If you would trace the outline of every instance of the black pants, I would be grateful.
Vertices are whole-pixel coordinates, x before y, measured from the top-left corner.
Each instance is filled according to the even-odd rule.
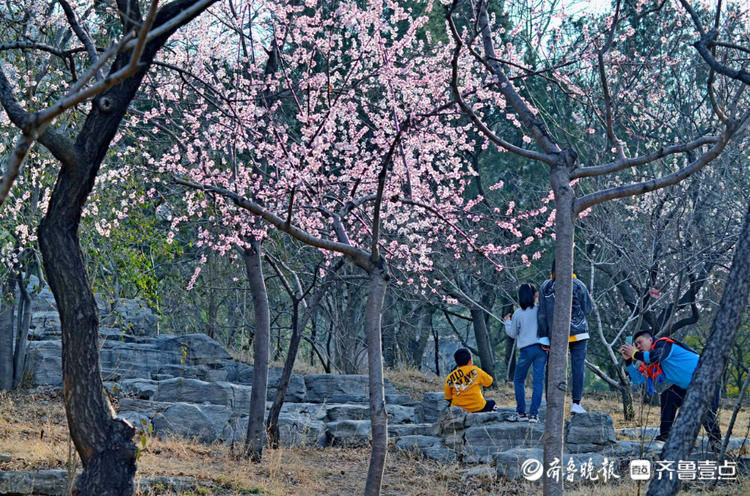
[[[682,404],[687,391],[679,386],[674,385],[661,393],[661,413],[660,436],[664,440],[668,435],[676,416],[677,410]],[[721,442],[721,434],[716,415],[718,409],[719,397],[720,392],[718,388],[710,407],[704,414],[701,422],[709,437],[711,443]]]
[[[487,400],[485,405],[483,409],[476,412],[474,413],[485,412],[491,412],[495,406],[496,405],[495,401],[490,399],[491,400]]]

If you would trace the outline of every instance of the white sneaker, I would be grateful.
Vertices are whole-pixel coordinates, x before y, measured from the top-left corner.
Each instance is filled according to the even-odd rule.
[[[583,414],[588,412],[578,403],[571,403],[570,412],[572,414]]]

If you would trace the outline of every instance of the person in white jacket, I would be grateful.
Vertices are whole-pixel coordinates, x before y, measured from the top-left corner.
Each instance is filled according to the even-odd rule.
[[[541,403],[545,377],[545,368],[549,346],[548,338],[539,338],[537,318],[538,309],[537,302],[538,294],[534,285],[526,283],[520,286],[518,292],[520,308],[515,311],[512,316],[509,314],[505,316],[505,331],[508,336],[516,340],[516,347],[521,351],[516,365],[514,377],[514,386],[517,405],[516,414],[507,419],[512,422],[523,421],[538,423],[538,411]],[[527,416],[525,394],[525,381],[529,370],[533,365],[533,386],[531,404]]]

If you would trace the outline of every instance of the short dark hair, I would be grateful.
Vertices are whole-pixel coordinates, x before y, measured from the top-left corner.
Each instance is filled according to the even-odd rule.
[[[646,335],[649,338],[653,338],[653,335],[647,330],[643,330],[636,332],[633,337],[633,341],[634,343],[638,337]]]
[[[525,283],[520,286],[518,290],[519,304],[522,309],[533,308],[535,304],[535,295],[537,291],[535,286],[529,283]]]
[[[471,354],[469,350],[465,348],[459,348],[454,354],[454,358],[457,366],[463,366],[467,365],[472,358]]]

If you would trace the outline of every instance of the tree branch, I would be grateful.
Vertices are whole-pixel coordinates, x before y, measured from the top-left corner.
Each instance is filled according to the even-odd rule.
[[[369,273],[371,269],[370,254],[363,250],[351,245],[314,236],[291,224],[287,225],[286,220],[267,210],[257,203],[240,195],[220,187],[199,184],[191,181],[175,178],[176,183],[192,188],[217,194],[230,200],[240,207],[263,219],[280,231],[288,234],[303,243],[323,249],[340,253],[347,256],[357,265]]]

